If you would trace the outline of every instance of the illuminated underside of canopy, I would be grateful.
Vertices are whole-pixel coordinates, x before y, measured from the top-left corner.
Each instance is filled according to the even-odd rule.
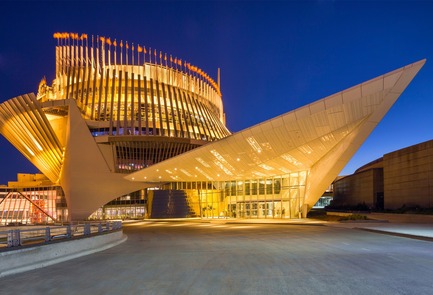
[[[348,162],[398,98],[426,61],[422,60],[373,79],[300,108],[241,131],[222,139],[126,176],[129,181],[156,183],[179,181],[221,181],[264,178],[285,175],[298,171],[307,171],[307,184],[304,202],[310,209]]]

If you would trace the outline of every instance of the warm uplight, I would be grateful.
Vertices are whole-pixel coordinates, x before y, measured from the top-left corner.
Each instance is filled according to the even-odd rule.
[[[126,64],[133,65],[141,65],[140,59],[143,63],[147,63],[154,66],[158,66],[170,69],[174,71],[179,71],[189,76],[198,78],[210,86],[221,96],[220,85],[216,82],[206,73],[198,67],[177,57],[173,58],[172,55],[168,55],[160,50],[158,55],[156,50],[149,47],[137,45],[137,47],[133,46],[133,42],[131,47],[126,40],[124,44],[122,39],[117,48],[117,40],[113,38],[113,41],[108,37],[101,36],[95,39],[97,49],[100,49],[104,61],[107,56],[109,65],[112,57],[114,58],[114,63],[116,63],[117,55],[119,55],[120,60]],[[74,55],[73,49],[76,47],[90,47],[88,35],[75,33],[56,32],[52,35],[57,41],[59,46],[72,47],[72,55]],[[81,55],[77,60],[82,63],[82,56]],[[91,36],[92,44],[95,36]],[[74,54],[79,56],[79,51]],[[126,50],[122,50],[125,44]],[[110,56],[112,52],[115,56]]]
[[[302,164],[298,161],[292,156],[288,154],[284,154],[280,156],[282,157],[282,158],[292,164],[296,166],[300,166]]]
[[[261,153],[262,149],[261,147],[254,137],[248,137],[247,140],[248,144],[258,153]]]
[[[199,157],[197,157],[196,160],[201,163],[204,167],[210,168],[210,165],[201,158]]]
[[[181,172],[190,177],[193,176],[191,174],[184,169],[180,169]]]
[[[43,150],[41,145],[39,143],[33,136],[31,133],[27,133],[30,138],[33,142],[39,151],[42,151]]]
[[[211,178],[208,174],[198,167],[196,167],[196,170],[203,175],[209,180],[213,180],[212,177]],[[197,175],[194,176],[197,177]]]
[[[219,152],[218,152],[215,150],[211,150],[210,153],[214,155],[216,159],[213,161],[215,165],[222,169],[227,175],[231,176],[235,175],[231,172],[236,170],[234,168]]]
[[[259,164],[258,166],[268,171],[274,170],[274,168],[268,165],[264,164]]]

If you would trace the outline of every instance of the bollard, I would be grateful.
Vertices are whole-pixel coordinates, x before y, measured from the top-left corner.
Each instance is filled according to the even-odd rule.
[[[72,237],[72,234],[71,225],[68,225],[66,229],[67,232],[66,233],[67,237],[70,238]]]
[[[20,230],[9,230],[8,233],[7,243],[8,247],[13,247],[20,246]]]
[[[46,227],[45,232],[45,242],[47,242],[51,240],[51,238],[50,227]]]
[[[15,232],[14,235],[15,233],[14,240],[14,246],[20,246],[21,244],[20,234],[20,230],[18,229],[13,231]]]
[[[90,235],[91,231],[90,229],[90,225],[91,224],[88,223],[84,224],[84,235]]]
[[[14,235],[13,230],[9,230],[7,236],[7,247],[13,247],[13,237]]]

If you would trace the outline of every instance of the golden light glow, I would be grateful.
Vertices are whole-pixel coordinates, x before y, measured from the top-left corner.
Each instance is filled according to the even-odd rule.
[[[261,153],[262,152],[262,148],[261,147],[254,137],[249,137],[248,136],[247,141],[252,148],[258,153]]]
[[[180,70],[186,71],[184,73],[190,72],[204,80],[207,83],[212,86],[215,91],[217,91],[218,95],[221,95],[220,86],[207,74],[202,70],[196,66],[192,65],[185,61],[182,64],[182,59],[175,58],[174,63],[177,66],[181,66]],[[60,45],[66,44],[65,42],[70,39],[75,40],[79,40],[83,41],[88,39],[88,35],[83,33],[82,32],[80,38],[78,33],[65,33],[57,32],[53,34],[53,38],[57,39],[61,43]],[[115,48],[117,45],[116,41],[111,42],[110,37],[99,36],[98,42],[99,40],[104,48],[105,45],[109,46],[114,45]],[[160,51],[159,58],[161,63],[164,55],[164,61],[167,61],[167,54]],[[137,47],[137,53],[147,53],[146,49],[139,45]],[[154,65],[156,63],[157,52],[155,48],[153,54],[155,56]],[[129,49],[129,45],[127,41],[125,43],[126,48]],[[120,45],[121,49],[124,44],[121,40]],[[172,58],[170,58],[171,65],[173,62]],[[132,51],[134,51],[134,46],[132,46]]]

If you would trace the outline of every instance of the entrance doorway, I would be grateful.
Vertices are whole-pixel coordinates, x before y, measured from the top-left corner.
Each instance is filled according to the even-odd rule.
[[[384,210],[384,194],[383,192],[379,192],[377,193],[376,194],[376,209],[379,210]]]

